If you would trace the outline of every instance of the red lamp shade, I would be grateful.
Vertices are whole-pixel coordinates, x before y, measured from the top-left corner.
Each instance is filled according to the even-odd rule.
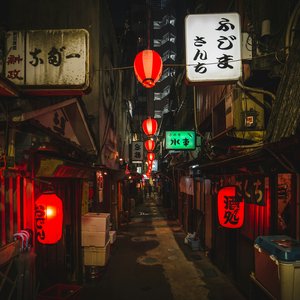
[[[63,211],[62,200],[55,194],[51,192],[49,193],[44,193],[36,200],[35,205],[35,221],[37,236],[38,241],[43,244],[55,244],[61,239],[62,233],[63,215]]]
[[[145,147],[148,152],[149,152],[153,151],[155,147],[155,142],[151,139],[149,139],[145,141],[144,144]]]
[[[239,200],[236,194],[236,186],[228,186],[220,189],[218,193],[218,219],[221,226],[229,228],[239,228],[243,225],[244,221],[244,201]]]
[[[156,120],[151,118],[152,117],[148,117],[147,119],[143,121],[142,126],[144,133],[148,136],[154,135],[156,133],[158,125]]]
[[[153,161],[155,158],[155,154],[153,152],[149,152],[148,154],[147,152],[147,160],[149,161]]]
[[[148,88],[152,88],[159,79],[161,77],[162,71],[162,61],[161,57],[156,51],[152,50],[143,50],[136,55],[134,62],[134,71],[138,81],[145,87]]]

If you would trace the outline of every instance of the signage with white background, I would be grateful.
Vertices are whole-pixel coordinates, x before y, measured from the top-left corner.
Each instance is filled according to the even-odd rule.
[[[185,36],[186,58],[186,76],[188,81],[193,83],[202,82],[216,82],[237,81],[242,75],[241,46],[240,17],[238,13],[223,13],[219,14],[200,14],[188,15],[185,20]]]

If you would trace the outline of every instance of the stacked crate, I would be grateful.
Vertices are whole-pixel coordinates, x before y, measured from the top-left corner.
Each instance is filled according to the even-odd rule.
[[[110,224],[110,213],[88,213],[82,216],[82,241],[84,260],[84,266],[105,266],[109,260],[110,252],[109,224]]]

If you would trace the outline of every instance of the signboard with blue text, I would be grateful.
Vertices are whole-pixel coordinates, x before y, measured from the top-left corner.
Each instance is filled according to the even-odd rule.
[[[196,147],[196,138],[195,131],[166,131],[165,138],[165,148],[168,150],[194,150]]]

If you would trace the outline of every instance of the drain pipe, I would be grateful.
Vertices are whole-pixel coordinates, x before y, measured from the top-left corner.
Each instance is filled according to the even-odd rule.
[[[265,94],[271,97],[273,102],[275,101],[276,97],[273,93],[266,90],[255,88],[249,87],[242,84],[241,81],[238,81],[237,84],[241,89],[254,92]]]

